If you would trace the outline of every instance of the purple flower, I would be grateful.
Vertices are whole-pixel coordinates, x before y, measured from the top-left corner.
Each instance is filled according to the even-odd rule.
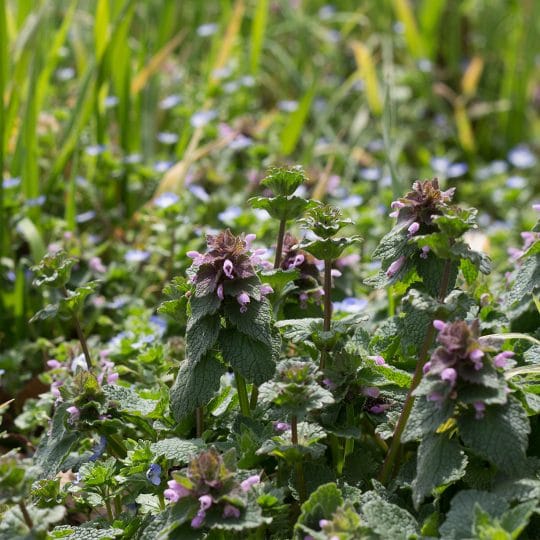
[[[495,367],[500,368],[505,368],[507,364],[507,361],[512,358],[515,354],[514,352],[510,351],[503,351],[495,356],[493,360],[493,363]]]
[[[481,402],[482,401],[478,401],[473,404],[473,406],[476,412],[475,417],[477,419],[481,419],[484,417],[485,407],[486,409],[485,403]]]
[[[423,374],[426,374],[430,371],[431,367],[431,362],[427,361],[423,367]]]
[[[453,368],[447,368],[442,371],[441,375],[441,379],[448,382],[452,385],[454,384],[457,378],[457,373],[455,369]]]
[[[441,320],[434,320],[433,323],[434,328],[438,330],[440,332],[442,332],[446,327],[447,326],[445,322]]]
[[[431,401],[437,403],[442,403],[443,399],[444,401],[444,397],[441,393],[437,392],[431,392],[427,397],[428,401]]]
[[[100,258],[101,257],[94,256],[96,257],[92,257],[89,261],[89,268],[93,271],[97,273],[105,273],[107,269],[106,268],[103,264]]]
[[[427,259],[430,248],[429,246],[423,246],[421,249],[420,257],[424,259]]]
[[[217,295],[220,300],[223,300],[224,298],[223,284],[219,284],[216,291]]]
[[[537,203],[532,205],[533,210],[538,211],[536,212],[540,212],[540,203]]]
[[[245,492],[249,491],[253,486],[259,484],[260,482],[260,476],[258,475],[252,475],[245,480],[241,482],[241,489]]]
[[[206,512],[202,510],[199,510],[196,516],[192,519],[191,524],[192,527],[196,529],[201,527],[204,521],[205,515],[206,517]]]
[[[175,480],[169,480],[168,483],[169,488],[164,491],[164,497],[170,502],[175,503],[180,499],[185,497],[191,495],[191,492],[186,488],[180,484]]]
[[[213,500],[211,496],[209,495],[203,495],[199,497],[200,507],[200,509],[204,511],[208,510],[212,505],[213,504]]]
[[[367,387],[363,389],[362,390],[362,394],[369,397],[373,398],[377,398],[380,394],[380,390],[378,388],[372,387]]]
[[[57,360],[56,359],[52,359],[47,361],[47,366],[52,369],[57,369],[61,367],[61,363]]]
[[[368,360],[369,359],[374,361],[376,365],[381,366],[387,365],[385,360],[382,356],[378,355],[374,356],[368,356]]]
[[[229,259],[225,259],[225,260],[223,264],[223,271],[227,277],[227,278],[232,279],[234,278],[233,274],[234,266],[233,264]]]
[[[376,404],[369,408],[369,412],[373,413],[374,414],[381,414],[385,412],[391,406],[388,404]]]
[[[386,272],[386,276],[389,278],[393,277],[400,271],[403,266],[405,262],[405,256],[402,256],[398,258],[398,259],[391,263],[389,267]]]
[[[66,409],[66,410],[69,414],[70,415],[69,422],[72,423],[76,422],[80,417],[80,410],[75,406],[71,406]]]
[[[107,443],[107,441],[106,437],[102,435],[99,441],[92,449],[93,452],[89,459],[89,461],[94,462],[98,460],[105,451]]]
[[[268,284],[262,284],[260,287],[260,292],[261,296],[265,296],[274,292],[273,288]]]
[[[413,236],[417,233],[420,228],[420,226],[418,222],[413,222],[408,228],[408,234],[409,238]]]
[[[234,506],[230,504],[226,504],[223,511],[223,517],[226,518],[239,518],[241,514],[240,510]]]
[[[469,358],[473,361],[475,370],[480,370],[483,366],[482,357],[484,356],[484,352],[480,349],[475,349],[469,353]]]
[[[330,390],[334,390],[337,386],[331,379],[327,378],[325,378],[324,380],[323,378],[322,385],[325,387]]]
[[[289,430],[291,426],[288,423],[284,422],[276,422],[274,425],[274,429],[279,432],[283,432]]]
[[[325,519],[321,519],[319,522],[319,526],[321,529],[328,525],[330,525],[331,522],[330,521]]]
[[[156,463],[152,463],[149,468],[146,472],[146,477],[150,483],[156,486],[160,485],[161,481],[161,475],[162,469],[160,465]]]
[[[249,296],[246,292],[242,292],[236,297],[237,301],[240,305],[240,312],[244,314],[247,310],[247,305],[250,301],[250,297]]]
[[[290,262],[289,263],[288,269],[290,269],[298,267],[304,263],[305,258],[303,254],[297,254],[294,259]]]

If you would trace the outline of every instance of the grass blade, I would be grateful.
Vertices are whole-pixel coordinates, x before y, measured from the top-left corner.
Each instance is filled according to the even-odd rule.
[[[251,71],[254,75],[258,73],[266,29],[268,14],[269,4],[268,0],[258,0],[256,3],[255,12],[251,29],[250,48],[250,63]]]
[[[281,152],[286,156],[290,155],[296,147],[302,133],[302,131],[307,120],[315,93],[315,87],[313,87],[307,91],[300,102],[298,107],[290,116],[288,121],[284,127],[281,136]]]

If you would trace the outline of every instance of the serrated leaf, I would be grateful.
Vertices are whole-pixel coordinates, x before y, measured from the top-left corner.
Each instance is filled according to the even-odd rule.
[[[361,513],[369,526],[374,532],[378,534],[381,540],[407,540],[418,533],[418,524],[411,514],[398,506],[385,501],[379,498],[376,498],[362,505],[361,509]]]
[[[313,255],[320,260],[335,260],[340,257],[345,248],[361,241],[360,236],[354,236],[352,237],[330,238],[313,240],[309,242],[304,242],[300,244],[301,249],[302,249]]]
[[[462,259],[460,262],[460,269],[468,285],[472,285],[476,280],[478,276],[478,270],[476,266],[468,259]]]
[[[303,526],[317,530],[319,529],[319,521],[322,519],[331,519],[332,514],[336,511],[338,507],[342,505],[344,501],[341,492],[335,483],[328,483],[320,486],[315,490],[303,504],[301,508],[301,513],[294,528],[297,532]]]
[[[252,299],[247,305],[247,311],[243,313],[240,312],[240,305],[234,300],[229,298],[224,301],[223,305],[225,314],[229,321],[233,323],[240,332],[247,335],[257,341],[259,341],[271,348],[272,344],[270,325],[272,318],[271,307],[269,302],[266,298],[262,298],[260,302]]]
[[[491,261],[487,255],[473,250],[464,242],[457,242],[451,246],[450,251],[453,257],[462,260],[469,260],[482,274],[488,275],[491,271]]]
[[[209,315],[196,320],[189,319],[186,332],[186,358],[191,362],[197,362],[207,351],[213,347],[217,340],[220,329],[220,319],[218,315]]]
[[[177,465],[183,465],[188,464],[191,459],[204,447],[202,440],[198,439],[185,440],[178,438],[168,438],[150,444],[150,448],[154,456],[157,457],[161,456]]]
[[[456,439],[450,439],[445,435],[430,434],[423,438],[418,449],[417,458],[416,477],[412,484],[414,505],[419,506],[425,497],[431,495],[434,489],[440,486],[451,484],[464,476],[468,460],[464,452],[460,447]]]
[[[56,527],[49,533],[49,537],[52,539],[60,538],[64,540],[113,540],[122,535],[124,531],[118,528],[99,528],[90,524],[79,526],[63,525]]]
[[[68,296],[62,300],[62,307],[66,309],[72,313],[77,312],[82,306],[86,298],[95,291],[99,283],[96,281],[91,281],[82,286],[76,288],[74,291],[68,290]]]
[[[53,415],[51,433],[43,436],[34,456],[35,463],[41,470],[41,477],[54,477],[60,469],[62,463],[66,458],[79,437],[79,433],[69,429],[66,426],[69,416],[66,410],[69,405],[65,403],[61,403]]]
[[[273,168],[269,170],[265,178],[261,181],[261,185],[271,190],[276,195],[288,196],[293,194],[300,185],[306,181],[305,173],[301,167],[294,167],[289,169],[281,168]]]
[[[282,320],[275,323],[275,328],[285,328],[284,334],[283,334],[286,339],[290,339],[294,343],[299,343],[307,340],[311,341],[311,336],[316,332],[320,332],[323,327],[323,318],[303,318],[301,319],[292,319]]]
[[[180,421],[190,415],[198,407],[206,405],[219,389],[220,385],[220,379],[225,370],[221,363],[212,356],[207,354],[196,363],[185,361],[181,364],[176,380],[170,390],[170,407],[174,418],[178,421]]]
[[[257,505],[255,500],[250,500],[245,509],[242,510],[239,518],[227,518],[223,517],[223,512],[221,508],[214,509],[208,512],[205,518],[205,526],[217,530],[239,532],[257,528],[272,521],[271,518],[264,517],[262,513],[261,508]]]
[[[538,511],[538,501],[532,500],[518,505],[503,514],[500,520],[502,527],[511,534],[512,539],[517,539],[528,524],[532,514]]]
[[[439,426],[447,420],[452,414],[455,405],[449,399],[440,404],[429,401],[423,396],[419,396],[415,401],[411,414],[401,438],[402,442],[412,441],[421,438],[425,435],[435,432]]]
[[[280,221],[286,221],[300,217],[309,206],[309,201],[297,196],[292,195],[290,196],[279,196],[270,198],[262,197],[253,197],[248,201],[253,208],[266,210],[270,215],[272,217]]]
[[[190,300],[191,318],[194,322],[208,315],[213,315],[219,309],[221,302],[217,295],[213,293],[202,296],[192,296]]]
[[[526,296],[534,293],[540,286],[540,254],[536,254],[536,255],[526,258],[517,271],[511,288],[505,298],[505,305],[510,306],[523,300]]]
[[[40,310],[36,313],[34,315],[29,321],[31,323],[41,320],[46,320],[54,318],[58,316],[60,308],[60,304],[47,304],[44,308]]]
[[[422,279],[423,286],[430,295],[435,298],[438,296],[440,291],[442,280],[447,262],[429,253],[426,259],[419,257],[416,262],[416,269],[418,274]],[[458,272],[457,264],[452,262],[447,289],[451,291],[454,287]]]
[[[219,341],[222,354],[225,361],[235,370],[245,377],[247,381],[260,385],[270,379],[273,375],[275,371],[275,364],[272,352],[272,348],[261,342],[253,339],[247,335],[232,329],[221,330],[219,337]]]
[[[468,410],[459,415],[458,424],[460,435],[466,445],[479,455],[490,461],[509,474],[516,474],[523,471],[526,464],[526,452],[530,427],[527,415],[521,404],[514,397],[509,397],[507,404],[503,405],[491,405],[486,408],[483,419],[476,419],[474,410]]]
[[[296,280],[300,277],[300,273],[298,269],[294,268],[289,270],[277,269],[272,270],[270,271],[260,273],[261,282],[269,284],[276,292],[284,288],[287,284]]]
[[[439,531],[443,540],[457,540],[473,538],[473,530],[474,512],[475,504],[477,504],[490,515],[495,516],[501,516],[508,507],[508,505],[504,499],[492,493],[474,490],[465,490],[460,492],[452,499],[450,511],[447,514],[446,520],[441,526]]]
[[[153,400],[142,398],[134,389],[118,385],[106,385],[102,387],[104,395],[115,404],[120,411],[122,411],[139,416],[150,416],[155,410],[159,402]]]

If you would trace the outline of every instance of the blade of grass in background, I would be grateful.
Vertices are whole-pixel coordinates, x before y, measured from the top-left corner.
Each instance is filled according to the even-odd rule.
[[[368,48],[362,43],[353,40],[351,45],[359,72],[359,75],[364,82],[367,101],[372,114],[379,116],[383,110],[383,106],[380,94],[379,84],[374,62],[371,54]]]
[[[256,3],[254,16],[251,29],[250,44],[250,65],[252,74],[256,75],[259,70],[260,63],[266,29],[268,14],[269,4],[268,0],[258,0]]]
[[[308,118],[315,92],[315,87],[308,90],[300,101],[298,107],[290,116],[282,131],[280,139],[281,141],[281,153],[286,156],[290,155],[295,149],[301,136],[303,130]]]
[[[413,58],[417,60],[425,57],[425,48],[422,36],[418,28],[412,7],[409,0],[393,0],[393,6],[399,21],[403,24],[406,43]]]
[[[6,252],[7,242],[6,229],[7,231],[7,222],[4,210],[4,189],[3,185],[4,175],[4,164],[5,110],[4,98],[7,75],[7,52],[8,42],[6,18],[6,0],[0,0],[0,257],[4,256]]]
[[[423,0],[418,10],[418,19],[423,39],[422,43],[426,53],[431,60],[435,60],[439,42],[439,35],[442,17],[446,7],[446,0]]]

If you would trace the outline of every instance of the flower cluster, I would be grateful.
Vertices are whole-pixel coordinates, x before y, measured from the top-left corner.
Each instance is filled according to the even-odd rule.
[[[447,207],[455,192],[455,188],[451,188],[445,191],[441,191],[437,178],[432,180],[420,181],[413,182],[412,191],[408,192],[404,197],[392,202],[391,207],[393,211],[389,216],[397,218],[398,224],[408,225],[408,232],[411,236],[417,233],[422,226],[428,226],[432,224],[433,216],[442,215],[444,208]]]
[[[198,502],[198,509],[191,522],[192,528],[199,528],[203,525],[207,512],[212,508],[220,511],[223,518],[240,518],[242,509],[246,507],[247,495],[251,488],[260,482],[260,475],[253,475],[240,482],[235,477],[234,473],[228,469],[223,458],[215,449],[211,448],[202,452],[196,457],[192,459],[188,467],[179,473],[173,473],[173,480],[168,481],[168,488],[164,492],[164,496],[169,502],[174,503],[184,498],[188,497]]]
[[[427,399],[436,403],[441,403],[447,399],[456,400],[459,396],[459,391],[467,385],[491,389],[496,396],[500,387],[497,374],[494,368],[504,368],[509,359],[515,354],[510,351],[504,351],[491,358],[490,351],[482,342],[479,335],[479,324],[478,319],[469,324],[464,321],[456,321],[452,323],[446,323],[440,320],[435,320],[433,324],[438,331],[437,341],[440,345],[432,354],[430,361],[426,363],[423,369],[428,380],[437,382],[438,386],[427,395]],[[473,401],[472,404],[476,411],[476,418],[482,418],[485,410],[486,401]]]
[[[324,290],[321,286],[321,280],[319,266],[319,262],[314,256],[299,248],[299,240],[292,235],[287,233],[284,238],[281,265],[282,270],[288,270],[296,268],[300,273],[299,279],[295,281],[299,291],[298,296],[302,307],[306,307],[306,303],[310,297],[318,303],[324,294]]]
[[[267,250],[258,248],[251,252],[251,244],[255,238],[254,234],[235,236],[228,229],[218,234],[207,236],[208,251],[203,254],[191,250],[187,254],[193,261],[191,281],[202,291],[206,294],[216,293],[220,300],[224,300],[226,295],[234,296],[240,305],[240,311],[243,313],[247,311],[247,306],[253,295],[252,289],[247,286],[249,280],[256,277],[256,270],[260,268],[267,268],[272,266],[261,257]],[[258,287],[259,296],[264,296],[273,292],[272,288],[268,285],[263,284]],[[242,284],[243,279],[246,283],[246,290],[238,289],[238,285]]]

